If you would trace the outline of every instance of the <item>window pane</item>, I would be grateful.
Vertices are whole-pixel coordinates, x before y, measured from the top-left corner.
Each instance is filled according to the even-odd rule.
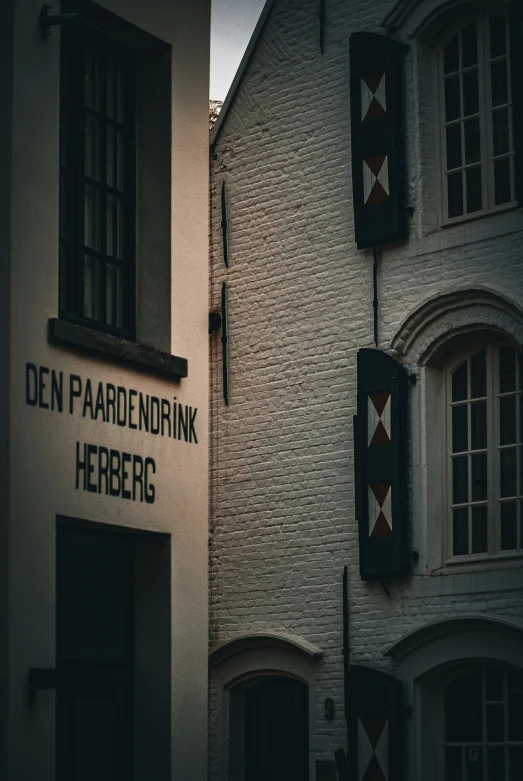
[[[107,67],[106,84],[106,108],[107,116],[113,119],[120,120],[119,109],[121,85],[120,70],[115,63],[108,63]]]
[[[477,44],[476,25],[472,24],[462,29],[462,67],[465,68],[477,64]]]
[[[491,64],[491,79],[492,101],[492,106],[494,107],[508,103],[507,60],[503,60]]]
[[[467,213],[471,213],[482,209],[481,174],[481,167],[477,167],[472,169],[467,169],[466,174],[467,204]]]
[[[502,746],[498,747],[487,747],[486,751],[487,753],[487,781],[504,781],[505,775],[505,748]]]
[[[87,185],[84,190],[84,242],[86,246],[101,252],[101,201],[100,192],[96,189]]]
[[[510,550],[517,549],[517,506],[516,502],[505,502],[500,504],[501,510],[501,550]]]
[[[445,747],[445,781],[463,781],[462,766],[462,751],[461,747]]]
[[[467,371],[468,365],[466,361],[458,367],[452,374],[452,401],[459,401],[467,399]]]
[[[480,142],[480,130],[479,119],[473,119],[464,123],[465,145],[465,161],[467,165],[479,161],[481,157]]]
[[[472,553],[482,553],[488,551],[487,511],[487,506],[472,507]]]
[[[486,397],[486,351],[484,350],[471,357],[471,398]]]
[[[106,158],[107,162],[106,179],[107,184],[120,190],[123,190],[123,149],[122,136],[121,132],[110,126],[107,126],[107,145]]]
[[[472,487],[472,501],[478,501],[485,500],[487,497],[487,458],[486,454],[471,455]]]
[[[90,108],[99,111],[101,106],[101,100],[100,65],[96,57],[93,53],[87,53],[85,63],[85,105]]]
[[[494,701],[504,701],[504,673],[503,668],[495,667],[485,669],[486,700],[491,702]]]
[[[516,449],[514,448],[500,451],[500,493],[501,497],[515,496],[517,492],[516,489]]]
[[[446,140],[447,162],[447,170],[458,168],[462,165],[461,136],[461,122],[450,126],[446,128]]]
[[[490,17],[490,56],[493,58],[504,55],[506,52],[506,36],[505,17],[494,15]]]
[[[111,264],[107,264],[106,269],[106,294],[107,298],[106,303],[107,323],[114,326],[119,327],[122,325],[121,310],[121,299],[122,295],[121,284],[121,269]]]
[[[463,201],[462,178],[461,172],[459,173],[452,174],[447,177],[448,195],[448,214],[449,218],[459,216],[463,214]]]
[[[443,50],[444,62],[444,73],[447,74],[452,73],[459,70],[459,54],[458,37],[456,34]]]
[[[98,121],[92,117],[87,116],[85,120],[85,175],[95,179],[100,180],[101,176],[100,146],[100,129]]]
[[[499,402],[500,406],[500,445],[514,444],[517,442],[516,421],[516,396],[502,397]]]
[[[508,736],[509,740],[514,740],[523,741],[523,672],[520,670],[509,670],[507,674],[508,704]],[[521,768],[523,779],[523,765]]]
[[[486,448],[487,444],[487,432],[486,409],[486,402],[478,402],[471,405],[471,450],[477,450]]]
[[[84,258],[84,309],[83,313],[85,317],[91,318],[96,320],[100,320],[99,301],[99,295],[98,260],[86,255]]]
[[[445,739],[449,742],[469,742],[482,741],[483,737],[482,720],[482,671],[476,671],[461,677],[445,686]]]
[[[453,503],[456,504],[463,503],[468,501],[468,456],[461,456],[459,457],[453,458]]]
[[[445,117],[447,122],[454,120],[460,117],[460,96],[459,75],[445,80]]]
[[[465,747],[465,755],[466,775],[467,781],[483,781],[483,747]]]
[[[504,708],[504,704],[486,705],[486,737],[488,741],[499,742],[505,740]]]
[[[494,173],[495,183],[494,187],[495,191],[495,205],[499,205],[505,203],[509,203],[512,199],[510,181],[510,161],[508,157],[503,159],[494,161]]]
[[[499,362],[500,384],[500,392],[504,393],[516,390],[516,352],[514,348],[510,347],[501,347],[499,350]]]
[[[468,449],[468,435],[467,412],[467,405],[460,405],[460,406],[452,408],[452,449],[454,453],[461,452],[466,452]]]
[[[106,197],[106,250],[107,254],[122,259],[122,241],[123,219],[123,206],[119,197],[108,195]]]
[[[463,74],[463,90],[464,112],[464,116],[467,116],[478,113],[479,109],[478,76],[477,69]]]
[[[510,746],[508,750],[509,754],[509,781],[520,781],[523,777],[523,746]]]
[[[466,508],[453,509],[453,556],[468,554],[468,509]]]
[[[503,109],[493,112],[492,116],[493,130],[493,151],[495,157],[509,152],[509,126],[508,109]]]

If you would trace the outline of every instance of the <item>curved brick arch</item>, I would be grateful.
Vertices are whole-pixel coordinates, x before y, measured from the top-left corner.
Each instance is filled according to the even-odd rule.
[[[488,288],[474,287],[453,290],[427,300],[415,310],[409,314],[391,341],[390,349],[407,363],[413,365],[422,365],[430,363],[444,344],[459,335],[488,330],[505,334],[519,343],[523,343],[523,309],[506,295]]]

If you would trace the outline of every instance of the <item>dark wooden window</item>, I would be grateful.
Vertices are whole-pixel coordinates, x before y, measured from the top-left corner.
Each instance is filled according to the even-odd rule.
[[[135,338],[135,88],[131,53],[118,43],[87,27],[81,25],[63,36],[61,68],[60,229],[60,316],[130,339]]]

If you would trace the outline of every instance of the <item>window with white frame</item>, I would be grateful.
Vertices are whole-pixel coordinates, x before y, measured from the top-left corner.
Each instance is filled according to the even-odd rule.
[[[478,14],[463,24],[444,40],[438,51],[439,115],[442,119],[441,128],[441,151],[443,218],[444,223],[460,220],[507,208],[515,203],[514,165],[514,146],[512,132],[509,35],[507,14],[501,10]]]
[[[448,400],[448,421],[447,432],[449,459],[448,478],[450,507],[450,529],[447,552],[453,559],[461,560],[465,557],[485,557],[523,550],[523,506],[521,424],[521,386],[518,345],[509,342],[493,341],[454,355],[448,362],[447,396]]]
[[[445,781],[519,781],[523,776],[523,670],[506,666],[485,665],[460,674],[446,684],[444,688],[444,722],[443,749],[444,753]]]

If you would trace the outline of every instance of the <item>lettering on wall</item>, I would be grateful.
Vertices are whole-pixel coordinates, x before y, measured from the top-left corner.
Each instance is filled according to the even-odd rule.
[[[197,408],[179,403],[175,397],[170,400],[107,382],[94,382],[75,374],[69,374],[26,362],[25,373],[25,400],[27,405],[63,414],[76,415],[92,420],[193,444],[199,444],[195,425]],[[155,499],[155,488],[151,480],[156,471],[155,459],[112,449],[103,446],[76,442],[76,489],[153,504]]]

